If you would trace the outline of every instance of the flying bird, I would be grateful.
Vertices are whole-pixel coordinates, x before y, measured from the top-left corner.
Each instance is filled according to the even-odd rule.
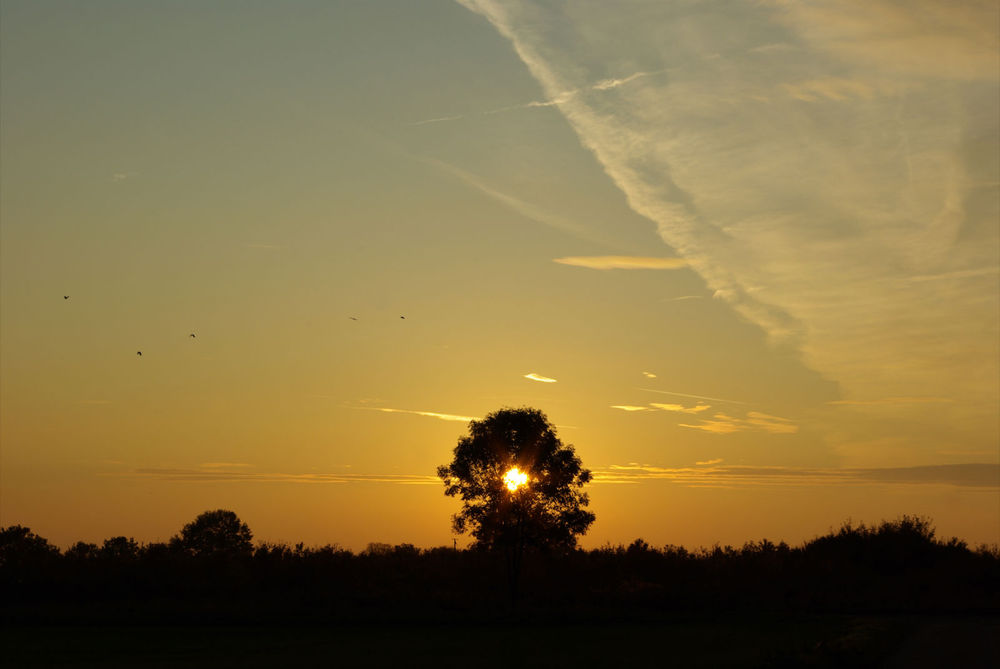
[[[196,338],[196,335],[193,333],[192,332],[189,336],[189,337],[194,338]]]
[[[69,296],[68,295],[64,295],[64,300],[68,300],[69,298]]]
[[[142,356],[142,352],[141,351],[137,351],[137,356],[141,357]]]
[[[351,320],[356,321],[359,319],[357,318],[352,316],[348,318]]]
[[[405,319],[405,316],[402,316],[401,314],[400,319]]]

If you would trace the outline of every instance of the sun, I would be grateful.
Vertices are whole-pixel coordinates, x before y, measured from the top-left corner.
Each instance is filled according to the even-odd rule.
[[[504,474],[503,480],[509,491],[514,492],[520,487],[526,485],[528,481],[528,477],[526,473],[522,472],[516,467],[513,467]]]

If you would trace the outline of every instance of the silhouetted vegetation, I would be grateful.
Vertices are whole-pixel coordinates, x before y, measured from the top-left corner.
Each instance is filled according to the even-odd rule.
[[[169,542],[143,544],[119,535],[98,545],[78,542],[63,553],[27,528],[16,526],[0,529],[0,611],[5,622],[158,622],[351,620],[499,620],[509,616],[502,555],[483,547],[462,550],[373,543],[357,554],[334,545],[318,547],[265,543],[250,545],[250,529],[230,511],[204,513]],[[928,519],[906,516],[872,526],[849,524],[796,547],[763,540],[738,547],[716,546],[691,551],[677,546],[654,547],[639,539],[629,545],[557,552],[526,548],[520,616],[562,620],[645,620],[681,615],[868,613],[1000,613],[1000,551],[994,546],[971,549],[959,539],[938,540]]]
[[[445,483],[445,495],[459,497],[463,508],[452,518],[455,533],[470,532],[475,540],[474,549],[503,552],[511,597],[516,599],[525,549],[546,553],[564,553],[575,548],[578,535],[583,535],[596,518],[586,508],[590,500],[581,488],[592,479],[571,445],[564,445],[557,436],[555,428],[540,410],[525,407],[501,409],[469,424],[469,435],[461,438],[454,449],[452,463],[438,467],[437,474]]]

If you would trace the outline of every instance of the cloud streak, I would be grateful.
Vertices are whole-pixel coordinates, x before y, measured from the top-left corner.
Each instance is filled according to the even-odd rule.
[[[555,383],[558,381],[556,379],[540,375],[532,372],[524,375],[523,377],[527,379],[544,383]]]
[[[378,411],[386,413],[394,413],[407,414],[435,418],[441,420],[455,422],[470,422],[479,418],[466,416],[435,412],[382,407],[356,407],[359,408]]]
[[[649,481],[664,481],[690,487],[715,486],[738,487],[766,487],[854,486],[880,484],[911,485],[944,485],[983,490],[995,490],[1000,488],[1000,465],[982,463],[909,467],[871,468],[812,468],[769,466],[717,466],[721,458],[697,463],[695,467],[681,467],[675,468],[633,463],[622,465],[613,464],[608,467],[594,470],[594,483],[639,483]]]
[[[125,473],[105,473],[106,476],[180,482],[213,482],[258,483],[335,484],[359,483],[415,485],[440,485],[440,481],[436,476],[402,474],[298,473],[270,472],[266,473],[204,469],[173,468],[165,467],[138,468]]]
[[[704,419],[698,424],[677,424],[681,427],[703,431],[716,434],[729,434],[738,432],[761,431],[773,434],[792,434],[797,433],[799,429],[798,425],[788,419],[753,411],[749,411],[744,419],[717,412],[711,419]],[[703,410],[700,406],[694,411]],[[695,412],[687,409],[688,414]]]
[[[560,98],[559,110],[636,212],[655,222],[661,238],[701,275],[712,292],[776,341],[799,350],[805,363],[839,385],[846,400],[933,395],[952,397],[956,403],[933,418],[937,430],[997,443],[996,405],[1000,402],[998,247],[1000,119],[997,3],[875,0],[861,4],[823,0],[807,3],[769,2],[682,4],[592,3],[570,10],[523,1],[461,0],[463,5],[485,17],[510,44],[551,101]],[[664,77],[647,77],[592,95],[561,95],[590,88],[594,81],[621,79],[606,68],[616,65],[627,71],[666,71]],[[908,407],[916,419],[921,406]]]
[[[685,413],[690,414],[696,414],[704,411],[710,408],[710,405],[700,404],[692,407],[688,407],[678,404],[650,403],[650,406],[664,411]]]
[[[620,269],[640,269],[669,270],[685,268],[689,263],[685,259],[679,258],[645,257],[631,256],[573,256],[552,259],[556,263],[599,270]]]
[[[747,402],[699,395],[675,392],[656,389],[637,388],[642,391],[662,394],[679,397],[705,400],[730,404],[736,404],[743,405],[748,404]]]

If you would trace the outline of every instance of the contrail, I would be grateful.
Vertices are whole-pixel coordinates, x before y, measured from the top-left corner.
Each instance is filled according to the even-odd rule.
[[[662,394],[683,397],[714,401],[727,403],[744,405],[749,404],[746,402],[726,399],[690,394],[681,393],[659,390],[644,388],[637,388],[640,390]]]

